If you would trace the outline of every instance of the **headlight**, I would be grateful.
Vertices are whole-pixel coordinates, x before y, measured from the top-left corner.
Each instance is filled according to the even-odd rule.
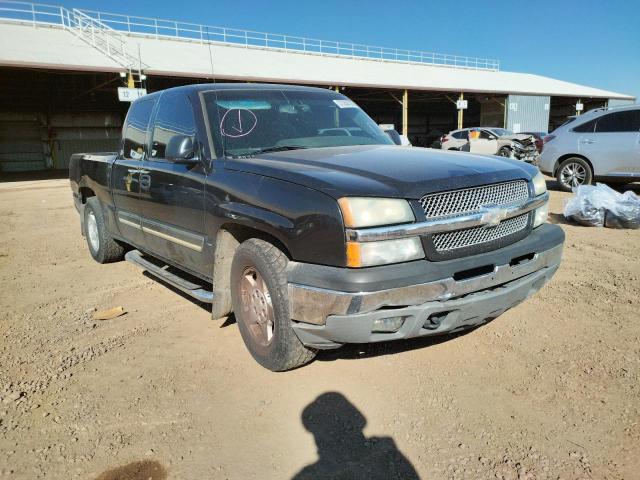
[[[415,221],[412,209],[407,201],[402,199],[371,198],[363,197],[345,197],[338,200],[343,216],[345,227],[357,228],[397,224]]]
[[[388,264],[420,259],[424,257],[424,253],[420,239],[417,237],[411,237],[399,239],[370,242],[347,242],[347,267],[365,267]]]
[[[541,172],[538,172],[533,179],[534,193],[537,196],[544,194],[547,190],[545,178]]]
[[[540,207],[535,210],[535,215],[534,219],[533,228],[535,228],[545,223],[546,223],[548,216],[548,203],[545,203],[544,205]]]

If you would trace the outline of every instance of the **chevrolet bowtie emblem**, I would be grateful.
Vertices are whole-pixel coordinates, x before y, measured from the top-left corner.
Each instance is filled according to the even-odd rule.
[[[481,221],[488,227],[493,227],[497,226],[500,222],[506,218],[507,214],[507,210],[503,208],[497,207],[486,207],[482,209],[482,214]]]

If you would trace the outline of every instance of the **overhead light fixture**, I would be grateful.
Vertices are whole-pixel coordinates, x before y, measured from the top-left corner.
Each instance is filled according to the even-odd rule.
[[[120,77],[122,78],[126,78],[127,74],[126,72],[119,72]]]

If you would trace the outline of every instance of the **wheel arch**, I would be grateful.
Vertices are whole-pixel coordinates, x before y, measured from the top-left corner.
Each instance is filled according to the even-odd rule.
[[[571,153],[569,154],[565,154],[559,157],[556,161],[553,170],[553,174],[554,178],[557,175],[559,167],[564,161],[570,158],[579,158],[585,161],[589,166],[591,170],[592,176],[596,176],[592,162],[585,156],[580,154]]]
[[[226,223],[221,225],[216,236],[215,249],[215,259],[213,268],[212,281],[214,300],[212,315],[214,319],[223,317],[232,312],[231,289],[231,271],[233,259],[237,249],[244,242],[250,239],[256,238],[272,244],[282,251],[288,259],[292,259],[291,253],[283,242],[271,234],[257,228],[235,223]]]
[[[81,201],[82,204],[86,204],[86,201],[91,197],[95,197],[96,195],[94,191],[90,188],[85,186],[83,186],[78,189]]]

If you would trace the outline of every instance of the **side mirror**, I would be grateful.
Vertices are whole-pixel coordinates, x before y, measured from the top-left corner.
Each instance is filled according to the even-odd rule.
[[[171,138],[168,143],[165,150],[165,158],[170,161],[177,163],[196,163],[198,160],[195,155],[193,139],[189,136],[177,135]]]

